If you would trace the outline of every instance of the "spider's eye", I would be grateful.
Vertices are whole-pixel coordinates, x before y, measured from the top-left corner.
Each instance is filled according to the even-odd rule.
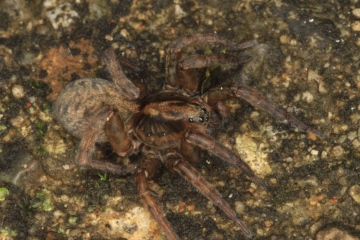
[[[193,118],[189,118],[189,122],[191,123],[195,121],[194,120]]]
[[[199,122],[203,123],[204,122],[204,118],[202,117],[200,117],[199,120]]]

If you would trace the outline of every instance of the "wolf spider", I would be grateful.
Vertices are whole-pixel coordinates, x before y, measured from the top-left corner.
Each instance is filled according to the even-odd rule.
[[[200,162],[200,150],[205,150],[234,166],[239,167],[253,182],[266,188],[265,182],[254,174],[250,168],[238,155],[207,134],[212,114],[226,118],[228,110],[222,101],[231,98],[242,98],[255,107],[264,110],[279,119],[284,120],[290,124],[306,132],[311,133],[321,138],[326,137],[323,133],[306,125],[255,90],[245,86],[221,86],[212,88],[203,94],[199,92],[199,83],[195,73],[197,69],[229,62],[235,63],[243,61],[247,58],[240,51],[255,45],[256,41],[251,41],[240,44],[233,43],[214,34],[194,34],[183,36],[171,44],[167,50],[166,61],[166,77],[164,89],[158,93],[150,95],[146,95],[146,86],[139,81],[131,81],[126,77],[117,60],[113,49],[106,50],[104,54],[104,60],[113,80],[113,82],[97,78],[85,78],[71,82],[59,95],[53,106],[53,114],[56,119],[68,132],[81,140],[76,160],[78,164],[122,175],[130,174],[135,172],[138,191],[143,201],[169,239],[179,239],[178,235],[173,231],[163,212],[151,194],[148,183],[162,165],[171,172],[176,172],[187,180],[234,221],[247,237],[252,237],[252,233],[249,229],[237,216],[235,212],[214,187],[202,177],[190,163]],[[124,167],[108,162],[91,159],[96,142],[108,142],[120,157],[141,153],[140,163]],[[182,49],[190,46],[212,44],[220,45],[230,50],[231,54],[217,54],[182,56]]]

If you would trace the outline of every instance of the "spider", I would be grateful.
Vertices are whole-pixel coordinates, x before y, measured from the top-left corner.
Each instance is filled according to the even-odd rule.
[[[202,177],[199,173],[191,164],[201,161],[200,151],[205,150],[230,164],[240,168],[253,182],[266,188],[266,184],[261,178],[257,177],[248,165],[236,153],[208,135],[212,116],[227,117],[228,113],[227,106],[221,102],[230,98],[242,98],[255,107],[264,110],[277,118],[285,121],[301,130],[315,135],[321,138],[326,137],[322,132],[308,126],[255,90],[245,86],[220,86],[212,88],[204,93],[199,93],[199,82],[195,70],[224,63],[247,61],[245,55],[242,50],[254,46],[257,41],[250,41],[240,44],[234,43],[222,38],[215,34],[198,34],[185,35],[172,43],[167,50],[166,57],[165,85],[159,93],[153,94],[147,94],[146,86],[142,82],[129,80],[125,75],[116,57],[115,51],[111,48],[105,51],[104,60],[112,77],[113,81],[96,78],[86,78],[74,81],[67,85],[57,98],[53,106],[53,116],[68,132],[81,140],[76,158],[76,162],[81,165],[122,175],[135,173],[137,188],[142,200],[169,239],[179,239],[178,235],[173,231],[163,212],[152,195],[148,183],[162,165],[171,172],[176,172],[188,181],[236,223],[246,237],[251,238],[253,235],[249,228],[238,218],[235,212],[214,187]],[[109,142],[114,151],[121,157],[137,154],[140,158],[139,163],[126,166],[121,166],[108,162],[92,159],[96,142]],[[232,54],[215,54],[182,56],[182,49],[192,46],[205,44],[222,46],[230,50]]]

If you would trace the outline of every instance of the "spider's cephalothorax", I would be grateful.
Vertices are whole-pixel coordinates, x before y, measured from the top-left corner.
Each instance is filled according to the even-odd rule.
[[[162,165],[170,171],[178,173],[191,183],[206,197],[216,205],[239,226],[247,237],[251,237],[252,233],[238,218],[236,214],[215,188],[202,177],[189,163],[200,161],[200,149],[205,150],[234,166],[241,168],[250,179],[261,186],[266,186],[262,179],[258,178],[244,161],[235,153],[208,135],[208,127],[213,113],[226,118],[229,111],[223,101],[230,98],[242,98],[255,107],[262,109],[279,119],[285,120],[290,124],[302,130],[324,138],[324,134],[308,126],[255,90],[245,86],[220,86],[210,89],[203,94],[198,93],[199,86],[196,76],[196,69],[229,62],[238,63],[249,59],[241,51],[256,44],[255,40],[240,44],[236,44],[221,38],[214,34],[194,34],[181,37],[168,48],[166,58],[166,82],[163,90],[156,94],[146,96],[143,83],[131,82],[125,75],[116,59],[114,49],[107,50],[104,55],[104,60],[113,78],[113,82],[101,79],[92,79],[88,78],[77,80],[71,83],[60,93],[53,106],[53,115],[66,130],[81,140],[76,162],[90,167],[123,175],[135,172],[138,189],[140,196],[169,239],[180,239],[172,229],[165,216],[153,197],[149,189],[148,182]],[[125,167],[91,158],[96,142],[105,142],[109,141],[115,152],[120,156],[127,156],[141,152],[138,156],[142,158],[139,164]],[[188,46],[202,44],[217,44],[229,49],[232,54],[219,54],[197,55],[183,57],[181,50]]]
[[[201,99],[192,98],[172,92],[166,92],[153,96],[152,99],[145,99],[143,106],[140,107],[140,111],[135,122],[135,137],[146,145],[159,149],[179,147],[184,131],[193,130],[205,132],[210,114],[210,109],[208,105],[201,101]]]

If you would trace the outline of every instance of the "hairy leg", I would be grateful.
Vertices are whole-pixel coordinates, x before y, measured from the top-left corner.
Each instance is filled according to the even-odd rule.
[[[118,88],[121,93],[125,95],[128,99],[133,100],[138,99],[141,93],[139,88],[131,81],[127,78],[122,69],[118,61],[117,62],[116,55],[114,49],[110,48],[104,52],[104,60],[111,75],[114,82]]]
[[[206,55],[194,55],[181,59],[178,63],[179,68],[183,69],[200,68],[222,64],[231,63],[244,63],[249,61],[251,57],[243,54],[241,54],[238,56],[233,55],[229,54],[208,54]]]
[[[196,131],[188,131],[185,135],[185,141],[186,141],[205,150],[227,162],[242,169],[243,172],[253,181],[266,189],[267,187],[266,183],[260,178],[255,175],[255,174],[246,162],[245,162],[235,153],[230,149],[226,147],[219,142],[212,138],[206,134]]]
[[[122,120],[116,113],[112,112],[108,118],[105,124],[105,131],[111,145],[113,149],[119,156],[123,157],[128,155],[133,151],[134,147],[133,147],[131,139],[128,137],[124,124]]]
[[[140,170],[136,175],[136,180],[138,191],[143,202],[150,212],[167,236],[169,240],[180,240],[180,239],[171,227],[170,223],[167,221],[164,213],[157,203],[156,201],[151,194],[146,175],[146,170]]]
[[[239,220],[234,210],[230,206],[223,198],[219,192],[208,182],[200,175],[198,171],[185,161],[179,159],[174,162],[173,169],[177,172],[182,176],[194,186],[206,197],[217,206],[230,218],[236,223],[238,227],[242,230],[246,237],[250,238],[254,235],[243,222]]]
[[[112,112],[112,110],[108,107],[106,107],[101,109],[97,115],[90,121],[89,125],[82,138],[80,144],[78,153],[76,157],[76,163],[83,166],[87,166],[93,168],[98,169],[102,171],[111,172],[116,174],[125,175],[130,173],[134,171],[137,167],[137,165],[127,166],[129,167],[124,167],[107,162],[103,161],[95,160],[91,159],[94,152],[95,144],[99,132],[103,130],[103,126]]]
[[[257,91],[251,88],[243,86],[239,86],[235,87],[221,87],[212,89],[203,95],[203,99],[210,105],[214,105],[216,102],[225,100],[229,98],[241,98],[248,102],[253,106],[267,112],[271,115],[280,120],[282,120],[291,125],[298,128],[303,131],[313,134],[323,139],[327,137],[326,135],[318,130],[307,125],[288,112],[280,106],[264,96]]]
[[[189,34],[181,37],[170,45],[166,53],[166,89],[171,89],[183,87],[188,90],[195,91],[197,84],[197,79],[193,73],[195,68],[199,68],[227,61],[230,62],[238,61],[242,62],[245,61],[246,56],[236,57],[228,55],[215,54],[195,56],[191,56],[181,61],[181,50],[186,47],[195,45],[208,44],[219,44],[231,50],[240,50],[254,46],[257,42],[253,40],[240,44],[234,43],[218,36],[218,35],[211,33],[197,33],[195,34]],[[185,87],[189,86],[189,88]]]

